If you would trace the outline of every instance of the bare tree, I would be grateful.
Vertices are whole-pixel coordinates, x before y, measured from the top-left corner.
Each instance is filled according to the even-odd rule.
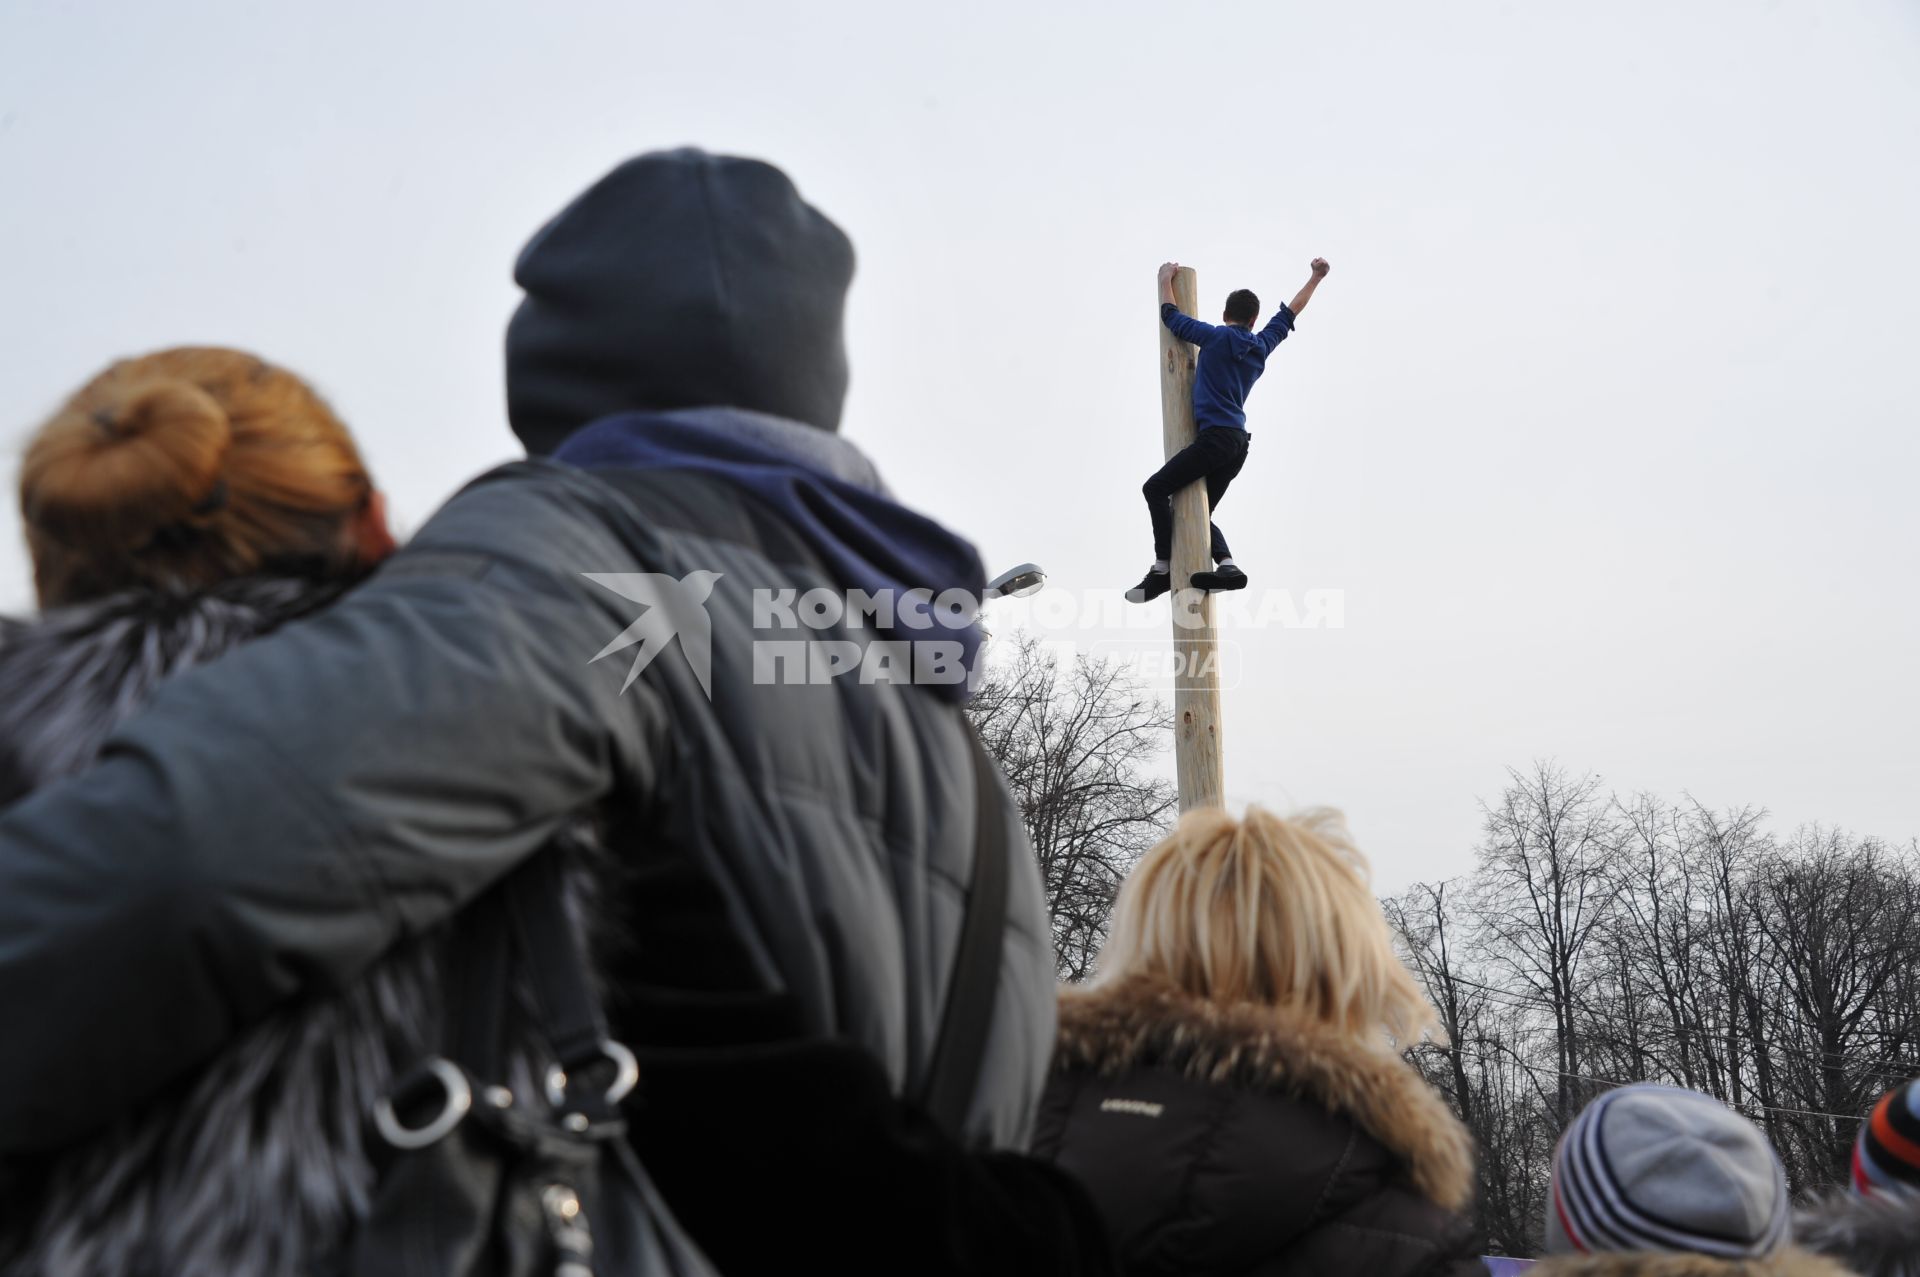
[[[1438,1012],[1441,1032],[1437,1040],[1414,1047],[1416,1054],[1437,1055],[1445,1064],[1441,1090],[1452,1100],[1464,1123],[1472,1130],[1476,1121],[1466,1044],[1479,1029],[1490,990],[1484,984],[1469,979],[1462,970],[1458,892],[1453,893],[1454,904],[1449,905],[1450,882],[1415,884],[1404,896],[1381,903],[1409,964]]]
[[[1920,845],[1899,846],[1814,826],[1781,840],[1763,830],[1764,812],[1750,806],[1719,812],[1639,794],[1626,802],[1602,792],[1598,781],[1537,763],[1489,806],[1476,872],[1463,881],[1416,888],[1384,904],[1410,966],[1428,990],[1449,1040],[1415,1045],[1408,1056],[1454,1104],[1480,1147],[1479,1219],[1494,1250],[1523,1255],[1535,1247],[1554,1142],[1578,1107],[1607,1086],[1644,1080],[1691,1087],[1721,1099],[1761,1125],[1780,1155],[1795,1192],[1843,1181],[1860,1120],[1876,1097],[1920,1072]]]
[[[1172,720],[1164,706],[1142,690],[1121,665],[1077,656],[1067,669],[1030,635],[1019,635],[1008,648],[1004,639],[971,703],[969,712],[989,752],[996,758],[1021,809],[1041,869],[1052,920],[1057,966],[1062,978],[1076,981],[1088,974],[1105,934],[1115,889],[1139,855],[1165,832],[1177,810],[1177,793],[1170,780],[1151,774],[1150,764],[1167,746]]]
[[[1709,992],[1703,995],[1702,1018],[1709,1030],[1702,1040],[1711,1092],[1738,1108],[1757,1110],[1773,1138],[1779,1137],[1771,1122],[1776,1110],[1771,1078],[1771,1059],[1762,1048],[1767,1006],[1756,978],[1762,942],[1752,905],[1750,882],[1754,864],[1770,845],[1759,825],[1765,813],[1750,806],[1718,815],[1695,804],[1689,816],[1691,857],[1705,881],[1705,914],[1703,930]]]
[[[1912,1008],[1891,1005],[1887,995],[1920,959],[1920,887],[1911,868],[1875,839],[1852,839],[1838,830],[1801,829],[1790,846],[1761,863],[1756,880],[1759,927],[1768,940],[1767,968],[1776,989],[1776,1040],[1784,1038],[1794,1049],[1781,1060],[1804,1112],[1790,1114],[1788,1141],[1806,1172],[1821,1179],[1844,1177],[1859,1114],[1888,1084],[1875,1063],[1905,1056],[1916,1035]]]
[[[1551,763],[1538,762],[1531,773],[1510,772],[1511,782],[1497,805],[1486,808],[1485,835],[1476,876],[1477,902],[1488,941],[1490,963],[1550,1014],[1555,1048],[1555,1120],[1564,1127],[1584,1101],[1587,1093],[1581,1086],[1581,1002],[1594,940],[1619,889],[1614,866],[1620,839],[1596,775],[1573,779]]]

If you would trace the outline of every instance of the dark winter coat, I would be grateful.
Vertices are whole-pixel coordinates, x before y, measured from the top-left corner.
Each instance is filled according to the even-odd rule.
[[[632,1112],[634,1141],[663,1195],[724,1277],[780,1277],[813,1272],[869,1277],[1108,1277],[1118,1273],[1099,1213],[1082,1186],[1047,1161],[1004,1150],[965,1154],[917,1108],[896,1101],[883,1071],[869,1054],[842,1041],[780,1042],[642,1053],[645,1102]]]
[[[424,945],[415,942],[390,954],[340,993],[283,1010],[236,1038],[203,1072],[76,1147],[19,1164],[0,1191],[0,1273],[22,1277],[136,1274],[170,1277],[291,1272],[364,1213],[374,1176],[364,1139],[364,1117],[387,1088],[396,1061],[416,1060],[435,1023],[434,968]],[[164,680],[334,601],[342,587],[284,577],[230,581],[205,592],[136,591],[54,611],[34,622],[0,622],[0,803],[85,768],[117,725],[145,704]]]
[[[0,1007],[38,1029],[30,1049],[0,1052],[0,1152],[58,1145],[202,1064],[237,1031],[298,992],[347,984],[398,939],[428,930],[586,811],[606,810],[660,853],[686,855],[715,883],[761,982],[793,994],[809,1032],[866,1046],[900,1090],[926,1074],[958,936],[977,832],[972,757],[962,708],[937,688],[848,678],[792,683],[792,667],[761,669],[758,639],[857,645],[860,617],[802,632],[756,630],[756,592],[844,591],[819,551],[784,518],[722,475],[693,468],[590,472],[546,461],[506,466],[458,493],[388,564],[334,607],[169,682],[84,775],[45,788],[0,814]],[[1037,874],[1017,811],[994,776],[992,807],[1014,853],[1001,985],[968,1133],[986,1144],[1018,1147],[1028,1139],[1053,1035],[1052,954]],[[588,578],[587,573],[709,579],[704,636],[689,622],[628,682],[639,647],[594,659],[655,608]],[[865,461],[837,437],[791,425],[811,446],[836,448],[850,470]],[[695,670],[684,647],[710,638],[710,671]],[[886,530],[866,527],[868,557],[888,552]],[[826,463],[793,466],[796,489]]]
[[[1248,1005],[1210,1005],[1158,980],[1142,978],[1063,995],[1053,1073],[1043,1103],[1034,1150],[1083,1180],[1102,1209],[1128,1274],[1192,1277],[1290,1277],[1295,1274],[1365,1274],[1369,1277],[1482,1274],[1465,1210],[1475,1190],[1471,1143],[1465,1129],[1411,1067],[1384,1049],[1370,1049],[1287,1011]]]
[[[94,1179],[130,1235],[182,1248],[233,1244],[214,1268],[162,1267],[164,1275],[276,1271],[234,1259],[252,1245],[294,1255],[308,1209],[316,1238],[365,1196],[351,1149],[384,1062],[354,1075],[344,1056],[417,1059],[418,1043],[382,1044],[395,1024],[432,1026],[405,986],[356,983],[395,943],[436,930],[454,908],[590,813],[609,827],[606,881],[591,917],[614,1030],[648,1062],[633,1135],[671,1202],[697,1216],[705,1169],[672,1165],[675,1076],[661,1056],[707,1047],[687,1020],[720,1021],[771,1057],[833,1046],[850,1079],[863,1068],[894,1098],[925,1076],[949,977],[977,832],[971,746],[953,689],[866,681],[756,682],[756,638],[754,611],[756,590],[847,589],[834,564],[886,557],[889,528],[845,521],[853,497],[807,495],[813,474],[878,487],[856,450],[821,431],[716,410],[677,415],[795,455],[785,490],[821,520],[806,530],[714,465],[590,472],[546,461],[507,466],[461,492],[386,566],[333,607],[165,683],[148,708],[111,734],[98,765],[0,812],[0,1007],[35,1031],[0,1050],[0,1155],[59,1149],[187,1088],[230,1089],[242,1115],[257,1096],[283,1093],[308,1133],[247,1146],[198,1139],[184,1122],[160,1156],[181,1193],[198,1184],[230,1229],[194,1231],[194,1212],[143,1216],[152,1160],[109,1158]],[[896,1113],[859,1128],[921,1169],[887,1181],[945,1228],[911,1235],[925,1250],[842,1270],[947,1272],[956,1235],[1007,1226],[1014,1201],[1060,1262],[1031,1271],[1103,1271],[1074,1239],[1085,1195],[1051,1169],[965,1156]],[[1052,958],[1037,877],[1016,810],[991,775],[991,805],[1013,851],[1009,909],[992,1030],[965,1135],[980,1146],[1020,1148],[1030,1132],[1053,1036]],[[818,1147],[755,1123],[768,1113],[737,1104],[696,1110],[715,1138],[745,1151],[825,1228],[851,1229],[886,1204],[847,1198]],[[708,680],[678,648],[699,637],[686,627],[625,686],[636,649],[594,659],[650,608],[582,576],[585,572],[719,577],[701,610],[712,628]],[[293,1015],[281,1028],[310,1053],[292,1081],[274,1071],[275,1052],[222,1051],[292,997],[344,989],[351,1024]],[[249,1166],[256,1194],[223,1203],[194,1158]],[[860,555],[834,557],[808,536],[860,528]],[[798,636],[835,644],[861,639],[857,620]],[[758,1026],[737,1004],[771,996],[783,1013]],[[816,1106],[858,1089],[851,1084],[793,1101]],[[910,1196],[931,1182],[954,1190],[934,1203]],[[1002,1215],[941,1211],[964,1200]],[[300,1148],[326,1160],[317,1183]]]

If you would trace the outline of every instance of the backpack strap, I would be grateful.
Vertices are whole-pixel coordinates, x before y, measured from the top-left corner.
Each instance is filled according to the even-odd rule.
[[[562,1072],[557,1084],[564,1090],[567,1078],[604,1061],[614,1062],[616,1076],[632,1062],[627,1049],[611,1042],[606,1019],[582,936],[566,908],[563,857],[550,847],[515,874],[521,881],[509,901],[514,933],[528,970],[538,1024]],[[604,1099],[614,1103],[633,1085],[631,1078],[623,1082],[617,1080]],[[562,1095],[550,1093],[550,1098],[559,1105]]]
[[[507,1007],[511,997],[511,945],[507,893],[516,874],[486,890],[455,917],[451,940],[443,955],[444,982],[450,993],[441,1050],[483,1083],[496,1084],[505,1080],[507,1056]]]
[[[993,782],[994,765],[970,722],[966,727],[971,753],[976,805],[975,824],[976,842],[965,911],[938,1037],[918,1102],[949,1133],[961,1138],[978,1082],[993,1018],[1004,941],[1009,875],[1006,817]]]
[[[606,1020],[581,936],[565,908],[563,844],[546,846],[459,913],[447,961],[453,990],[444,1045],[450,1056],[487,1084],[505,1081],[508,1058],[507,1010],[514,998],[514,955],[532,993],[533,1023],[558,1065],[558,1075],[549,1079],[549,1097],[558,1105],[569,1075],[611,1061],[617,1080],[606,1099],[615,1100],[632,1085],[621,1078],[629,1070],[630,1053],[609,1041]]]

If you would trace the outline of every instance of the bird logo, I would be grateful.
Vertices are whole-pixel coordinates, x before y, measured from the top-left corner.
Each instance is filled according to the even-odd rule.
[[[622,694],[638,679],[640,673],[676,638],[702,691],[710,698],[712,624],[704,605],[722,573],[697,569],[680,578],[658,573],[582,573],[585,578],[645,608],[641,615],[590,659],[589,664],[636,644],[640,645],[621,689]]]

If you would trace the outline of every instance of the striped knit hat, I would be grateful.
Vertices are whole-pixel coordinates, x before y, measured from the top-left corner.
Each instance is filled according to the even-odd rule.
[[[1881,1096],[1863,1122],[1852,1157],[1852,1180],[1855,1190],[1864,1193],[1899,1185],[1920,1189],[1920,1078]]]
[[[1694,1091],[1655,1085],[1634,1085],[1602,1094],[1573,1121],[1556,1147],[1547,1208],[1546,1245],[1550,1254],[1650,1251],[1695,1253],[1731,1259],[1768,1256],[1789,1242],[1791,1217],[1786,1179],[1779,1160],[1759,1129],[1718,1101]]]

